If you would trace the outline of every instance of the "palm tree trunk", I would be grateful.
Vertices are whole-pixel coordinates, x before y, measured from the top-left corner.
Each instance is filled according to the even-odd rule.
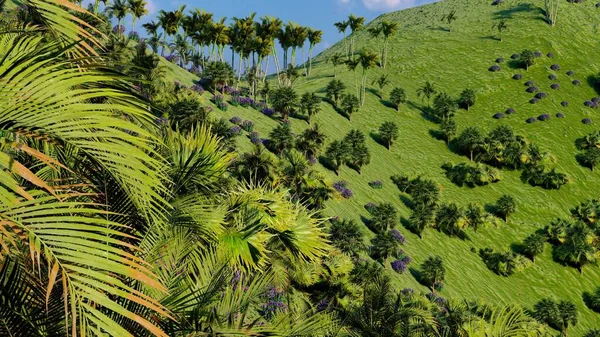
[[[134,32],[135,30],[136,17],[134,16],[132,16],[132,26],[131,31]]]
[[[99,0],[95,0],[93,10],[93,14],[96,15],[98,14],[99,6],[100,1]]]

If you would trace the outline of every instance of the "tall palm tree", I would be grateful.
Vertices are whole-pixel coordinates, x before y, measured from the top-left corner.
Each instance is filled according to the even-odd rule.
[[[200,58],[202,67],[206,66],[205,65],[205,59],[204,48],[209,45],[210,41],[210,34],[211,28],[213,24],[213,14],[203,10],[195,9],[191,13],[191,20],[193,24],[193,27],[192,31],[188,32],[192,41],[196,44],[197,49],[196,52]]]
[[[312,54],[314,47],[322,41],[322,39],[323,31],[319,30],[315,30],[311,28],[308,28],[308,33],[309,49],[308,56],[309,60],[308,61],[308,65],[307,76],[310,76],[312,68]]]
[[[224,50],[225,46],[230,42],[229,37],[229,29],[225,23],[226,18],[222,18],[218,21],[213,23],[210,32],[210,40],[212,45],[211,49],[210,58],[211,60],[215,60],[215,51],[219,61],[223,62]]]
[[[377,65],[378,57],[374,52],[370,51],[363,50],[359,55],[358,59],[363,70],[362,74],[361,89],[361,96],[360,94],[361,105],[364,105],[365,101],[366,94],[367,78],[368,71],[373,68]]]
[[[158,31],[160,27],[160,23],[153,20],[151,21],[142,25],[142,26],[146,31],[146,33],[154,37],[158,36]]]
[[[283,120],[287,120],[289,114],[294,111],[294,110],[298,104],[298,95],[294,89],[285,85],[274,90],[270,95],[271,103],[275,111],[281,113]]]
[[[328,58],[327,57],[327,62],[331,62],[332,66],[333,64],[334,72],[334,76],[332,77],[336,78],[337,76],[336,67],[339,65],[344,63],[343,59],[341,55],[336,53],[332,56]]]
[[[417,92],[417,97],[421,98],[426,98],[428,102],[428,106],[430,106],[430,101],[432,96],[433,97],[437,92],[437,90],[434,83],[429,81],[426,81],[423,86],[418,88],[416,94]]]
[[[356,34],[357,32],[362,31],[364,27],[365,19],[364,17],[358,17],[353,14],[351,14],[348,18],[348,24],[352,31],[352,34],[350,40],[350,57],[354,59],[354,49],[355,45],[354,45]]]
[[[147,4],[145,0],[127,0],[127,5],[128,9],[132,16],[132,26],[131,31],[134,32],[135,30],[135,26],[136,20],[142,17],[143,16],[148,14],[148,10],[146,8]]]
[[[398,24],[395,22],[382,21],[381,24],[381,30],[384,39],[382,53],[381,58],[382,68],[386,67],[388,59],[388,50],[389,38],[397,33],[398,28]]]
[[[349,22],[347,21],[340,21],[342,22],[338,22],[334,23],[334,25],[338,30],[338,32],[343,34],[344,48],[344,52],[346,57],[348,57],[348,49],[346,37],[346,31],[349,25]]]
[[[291,27],[291,34],[290,41],[292,50],[291,61],[291,65],[295,67],[295,62],[296,54],[299,47],[302,51],[302,61],[304,64],[304,47],[306,40],[308,36],[308,31],[307,27],[304,27],[294,23]]]
[[[181,34],[176,34],[175,39],[170,45],[171,49],[177,52],[179,58],[180,66],[185,66],[188,62],[188,57],[190,49],[190,46],[185,36]]]
[[[360,96],[360,88],[358,85],[356,75],[356,70],[358,66],[359,64],[360,66],[360,59],[358,58],[351,58],[353,59],[348,59],[345,63],[348,69],[349,70],[353,72],[354,84],[356,92],[356,97],[359,98]]]
[[[279,61],[280,61],[277,53],[277,49],[274,42],[275,38],[279,38],[279,34],[283,23],[280,19],[273,17],[269,16],[265,16],[261,18],[261,22],[257,28],[257,34],[265,41],[269,41],[271,48],[271,54],[273,55],[273,59],[276,69],[276,74],[280,85],[281,83],[281,76],[280,78],[281,67]],[[266,74],[268,73],[266,67],[264,72],[263,83],[266,78]],[[267,57],[266,66],[270,63]]]
[[[123,25],[123,19],[126,17],[129,12],[129,7],[126,1],[127,0],[114,0],[112,4],[106,8],[106,10],[109,15],[109,16],[116,17],[118,21],[118,25],[121,26]]]

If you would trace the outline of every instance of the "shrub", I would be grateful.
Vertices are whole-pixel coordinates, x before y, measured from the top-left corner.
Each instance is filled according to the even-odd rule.
[[[215,95],[212,99],[213,102],[217,105],[222,102],[223,102],[223,96],[221,95]]]
[[[391,263],[391,268],[396,272],[401,274],[405,272],[406,271],[408,267],[407,268],[407,264],[400,260],[396,260],[392,262]]]
[[[530,124],[532,124],[536,122],[537,121],[536,118],[532,117],[529,118],[525,121]]]
[[[548,79],[552,80],[556,80],[557,78],[558,77],[554,74],[550,74],[548,77]]]
[[[593,102],[593,100],[589,106],[590,108],[594,108],[595,109],[599,107],[597,106],[599,106],[597,102]]]
[[[409,288],[405,288],[401,290],[401,294],[405,296],[411,296],[416,292],[413,289]]]
[[[433,286],[434,289],[439,292],[443,290],[444,285],[442,281],[438,281],[434,283]],[[434,300],[437,301],[441,299],[443,301],[445,301],[445,299],[439,297]]]
[[[513,54],[509,57],[514,60],[521,58],[520,57],[520,55],[516,53],[514,54]]]
[[[495,252],[492,248],[479,249],[479,254],[482,259],[488,268],[489,269],[499,275],[506,277],[523,270],[528,266],[529,262],[524,256],[509,252]]]
[[[550,85],[551,89],[556,90],[560,89],[560,85],[558,83],[554,83]]]
[[[131,31],[130,33],[129,31],[128,38],[134,41],[139,41],[140,39],[140,37],[138,33],[134,31]]]
[[[544,92],[540,92],[536,94],[535,97],[535,98],[539,99],[543,99],[547,97],[547,94]]]
[[[573,80],[572,83],[574,85],[580,85],[581,83],[581,81],[577,79],[575,80]]]
[[[164,58],[168,61],[172,63],[177,63],[179,59],[179,56],[175,55],[168,55]]]
[[[218,108],[223,111],[227,111],[228,109],[228,104],[224,102],[220,102],[219,104],[218,102]]]
[[[252,132],[253,131],[254,123],[252,121],[248,120],[247,120],[243,122],[241,126],[244,130],[248,132]]]
[[[548,114],[544,114],[540,115],[536,118],[540,121],[546,121],[550,119],[552,117]]]
[[[353,197],[353,191],[349,189],[344,189],[341,193],[342,197],[346,198],[344,199],[348,199],[352,197]]]
[[[254,131],[253,131],[251,132],[250,132],[249,136],[251,140],[256,139],[260,139],[260,136],[258,132]]]
[[[565,73],[569,76],[573,76],[575,74],[574,71],[570,70]]]
[[[392,229],[388,232],[390,236],[391,236],[398,242],[402,245],[404,245],[406,242],[406,238],[401,234],[399,230],[395,229]]]
[[[517,111],[513,108],[510,108],[506,110],[505,113],[505,114],[509,114],[509,115],[514,113]]]
[[[540,90],[539,89],[539,88],[534,85],[530,86],[526,89],[526,92],[530,93],[534,93]]]
[[[365,203],[364,208],[370,213],[372,213],[377,209],[378,205],[379,204],[372,202],[370,202],[366,204]]]
[[[589,118],[584,118],[582,121],[583,124],[587,125],[591,125],[593,123],[591,119]]]
[[[499,72],[501,70],[500,66],[496,65],[492,65],[494,66],[491,66],[488,70],[492,72]]]
[[[233,125],[229,130],[229,134],[232,135],[240,135],[242,131],[241,127],[237,125]]]
[[[598,3],[596,3],[595,6],[596,8],[600,8],[600,2]]]
[[[536,51],[535,50],[534,55],[536,58],[542,57],[543,53],[542,55],[541,51]]]
[[[539,99],[538,99],[534,97],[535,98],[533,98],[528,102],[531,104],[535,104],[539,102]]]
[[[505,115],[503,113],[499,112],[493,115],[494,120],[495,119],[501,119],[505,117]]]
[[[380,180],[375,180],[377,181],[372,181],[368,183],[370,187],[374,188],[375,189],[381,189],[383,184],[384,183]]]
[[[456,165],[450,163],[446,163],[441,166],[446,172],[446,177],[458,186],[468,185],[469,187],[482,186],[500,181],[501,177],[500,171],[495,168],[479,164],[474,165],[463,163]]]
[[[549,58],[553,58],[554,56],[554,54],[552,53],[548,53],[547,56]]]
[[[273,109],[266,107],[262,110],[262,112],[263,114],[269,117],[272,117],[275,113],[274,109]]]
[[[501,58],[498,58],[494,61],[497,63],[503,63],[504,61],[504,59],[500,57]]]
[[[523,75],[519,73],[512,76],[514,77],[511,77],[515,80],[521,80],[523,77]]]
[[[338,182],[334,182],[334,183],[332,186],[335,190],[341,193],[341,192],[347,188],[348,184],[346,181],[336,181]]]
[[[191,90],[192,90],[199,94],[199,95],[203,95],[205,91],[202,86],[198,84],[194,84],[191,88]]]
[[[525,81],[525,86],[531,87],[529,86],[534,86],[534,82],[530,80],[526,82]]]
[[[565,101],[561,102],[561,104],[564,108],[565,107],[569,106],[569,102],[568,101]]]
[[[236,116],[229,119],[229,121],[233,124],[237,125],[241,125],[242,121],[243,120],[239,117]]]
[[[564,114],[560,112],[558,112],[555,116],[558,118],[565,118],[565,114]]]
[[[556,64],[554,64],[550,66],[550,69],[556,71],[560,70],[561,69],[560,65]]]

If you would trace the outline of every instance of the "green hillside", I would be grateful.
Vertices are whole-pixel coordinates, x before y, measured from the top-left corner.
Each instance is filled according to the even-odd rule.
[[[366,103],[349,121],[325,102],[314,120],[324,128],[329,141],[342,138],[350,129],[358,129],[370,136],[384,121],[394,121],[400,126],[400,137],[390,151],[369,137],[368,143],[373,161],[359,173],[345,166],[339,179],[332,171],[322,168],[330,181],[346,180],[355,196],[346,200],[338,198],[327,203],[326,215],[353,219],[361,223],[370,216],[363,206],[369,202],[391,202],[399,209],[402,217],[407,219],[411,212],[399,197],[399,192],[389,179],[394,174],[419,175],[435,180],[442,188],[442,202],[492,204],[504,193],[517,198],[518,209],[508,225],[468,232],[468,241],[450,237],[428,228],[421,239],[400,226],[408,241],[403,248],[414,259],[413,267],[433,253],[442,256],[449,269],[442,296],[521,304],[528,308],[543,297],[572,300],[577,304],[581,320],[570,332],[578,337],[590,328],[600,328],[600,315],[588,309],[582,299],[583,292],[595,290],[600,284],[600,266],[586,266],[582,276],[576,269],[553,262],[551,245],[528,269],[508,277],[499,276],[488,269],[475,251],[487,247],[504,251],[556,218],[569,216],[569,209],[586,200],[599,197],[600,173],[581,166],[576,160],[575,140],[598,129],[598,111],[584,106],[584,102],[598,95],[588,81],[600,71],[597,63],[599,10],[591,0],[580,4],[562,2],[556,27],[552,27],[545,22],[542,8],[544,1],[505,0],[500,6],[492,6],[490,0],[446,0],[441,2],[383,15],[368,25],[384,20],[396,21],[401,27],[389,43],[389,63],[386,69],[376,68],[369,71]],[[568,174],[570,182],[559,190],[548,190],[523,183],[520,178],[521,171],[502,170],[503,179],[498,183],[473,188],[456,186],[447,179],[440,165],[446,162],[468,162],[468,158],[451,152],[443,141],[435,139],[429,132],[439,127],[422,115],[423,103],[414,92],[426,81],[433,81],[438,89],[457,97],[464,88],[477,90],[477,102],[468,112],[460,108],[455,117],[459,132],[467,126],[478,126],[487,131],[499,125],[510,125],[520,134],[554,156],[557,169]],[[333,76],[333,66],[325,62],[326,58],[344,51],[344,42],[340,41],[315,59],[312,76],[298,79],[293,86],[300,92],[316,91],[324,97],[324,89]],[[398,112],[386,106],[375,93],[371,80],[388,73],[391,84],[385,88],[385,98],[392,87],[405,88],[409,99]],[[256,130],[265,138],[278,121],[251,109],[230,106],[229,111],[217,113],[228,119],[235,116],[254,121]],[[509,56],[525,49],[539,51],[543,54],[528,71],[518,68]],[[364,48],[376,51],[380,47],[365,30],[356,35],[357,51]],[[528,103],[534,95],[525,91],[526,80],[532,80],[548,97],[535,104]],[[409,272],[396,277],[397,288],[413,287],[426,291]],[[338,65],[338,76],[352,92],[354,83],[353,73]],[[510,28],[503,33],[503,41],[496,40],[492,25],[503,18]],[[454,10],[458,18],[449,32],[441,21],[441,16]],[[552,116],[549,121],[529,124],[525,120],[546,113]],[[291,118],[296,134],[308,126],[306,121]],[[499,120],[492,118],[493,114],[514,108],[517,112]],[[487,71],[497,58],[504,58],[500,72]],[[367,182],[380,179],[385,183],[383,189],[372,189]],[[247,137],[239,137],[240,148],[247,151],[251,145]],[[591,118],[595,124],[583,125],[582,118]],[[551,64],[559,64],[561,70],[551,71]],[[560,83],[560,90],[550,89],[552,83]],[[567,117],[560,119],[553,117],[558,111]],[[522,80],[511,79],[517,73],[524,75]],[[581,85],[572,85],[574,79],[581,80]],[[564,100],[570,103],[567,108],[560,105]],[[551,74],[557,75],[556,81],[548,79]],[[175,79],[191,81],[176,74]],[[365,227],[368,237],[374,235]],[[568,77],[567,70],[576,73]]]

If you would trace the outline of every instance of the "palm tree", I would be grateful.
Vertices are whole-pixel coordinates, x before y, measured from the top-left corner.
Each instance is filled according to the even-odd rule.
[[[448,25],[448,30],[450,33],[451,29],[452,22],[453,22],[457,20],[456,12],[457,11],[453,10],[452,11],[446,14],[442,17],[442,21],[446,21],[446,22]]]
[[[344,63],[342,56],[339,54],[334,54],[334,55],[328,58],[327,57],[327,62],[331,62],[333,66],[334,70],[334,78],[338,77],[337,76],[336,67],[339,65]]]
[[[545,236],[538,234],[534,233],[525,238],[523,242],[523,251],[535,264],[535,257],[540,254],[544,252],[545,244],[547,240]]]
[[[396,208],[390,203],[382,203],[375,208],[372,212],[372,217],[370,223],[370,227],[377,233],[384,233],[393,228],[397,225],[398,220],[398,216]]]
[[[502,33],[503,31],[508,29],[508,26],[505,20],[502,20],[492,26],[492,29],[496,29],[497,30],[499,35],[499,39],[502,43],[503,39],[502,38]]]
[[[345,64],[347,65],[348,70],[352,71],[353,72],[355,91],[356,89],[356,97],[359,98],[360,96],[360,88],[358,85],[356,75],[356,69],[360,63],[360,62],[359,58],[352,58],[354,59],[350,59],[346,60]]]
[[[302,134],[298,138],[296,145],[297,149],[301,151],[308,159],[315,158],[319,155],[325,143],[326,136],[320,129],[319,124],[315,124],[310,127],[304,130]]]
[[[284,151],[292,148],[294,144],[294,137],[291,131],[291,128],[289,124],[283,123],[278,126],[271,131],[269,135],[269,143],[277,152],[281,156],[283,155]]]
[[[387,149],[390,150],[393,143],[398,138],[399,134],[399,130],[397,125],[393,122],[384,122],[379,128],[379,137],[385,144],[386,142]]]
[[[187,59],[190,51],[190,46],[185,36],[181,34],[177,34],[175,35],[175,39],[170,45],[171,49],[175,51],[176,51],[179,56],[180,66],[183,66],[182,67],[188,63]]]
[[[366,95],[367,75],[369,70],[373,68],[377,65],[378,56],[371,51],[362,50],[358,58],[363,70],[362,76],[361,89],[360,101],[361,107],[365,102]]]
[[[383,98],[383,90],[390,82],[388,79],[388,75],[384,74],[385,75],[382,75],[378,78],[374,80],[373,79],[372,85],[377,84],[380,92],[378,97]]]
[[[435,294],[435,287],[438,282],[443,282],[445,278],[445,274],[446,270],[442,259],[438,256],[429,256],[421,265],[421,279],[430,287]]]
[[[348,120],[351,120],[351,115],[359,110],[360,106],[360,102],[358,98],[356,96],[348,94],[344,94],[342,97],[341,107],[341,111],[344,113],[348,116]]]
[[[132,16],[132,26],[131,31],[134,32],[135,30],[135,26],[136,20],[142,17],[143,16],[148,14],[148,10],[146,8],[146,1],[142,0],[127,0],[127,5],[128,9]]]
[[[449,118],[451,119],[443,120],[440,124],[440,132],[441,134],[444,138],[447,145],[451,144],[450,143],[450,139],[454,137],[457,131],[457,125],[453,118]]]
[[[346,88],[342,81],[338,80],[333,80],[328,83],[326,90],[326,97],[334,103],[336,107],[338,107],[343,93]]]
[[[423,86],[417,89],[417,97],[422,98],[420,97],[426,98],[428,102],[428,106],[430,106],[430,102],[431,98],[432,97],[438,92],[435,88],[435,84],[431,82],[427,81],[426,81]]]
[[[277,77],[280,85],[281,83],[281,79],[279,75],[281,71],[281,67],[279,63],[279,58],[277,53],[277,49],[274,42],[275,38],[279,38],[279,32],[281,31],[282,23],[280,19],[273,17],[265,16],[261,19],[261,23],[259,25],[260,29],[256,28],[258,29],[257,35],[261,36],[263,40],[267,41],[268,40],[271,47],[271,52],[276,69],[276,74],[279,76]],[[265,80],[267,72],[266,70],[264,72],[265,76],[263,79],[263,83]],[[267,67],[269,65],[268,58],[266,63]]]
[[[308,67],[307,76],[310,76],[312,68],[312,55],[314,47],[322,41],[322,39],[323,31],[319,30],[315,30],[311,28],[308,28],[307,32],[309,44],[308,59],[309,57],[308,63]]]
[[[364,17],[358,17],[353,14],[351,14],[348,18],[348,25],[351,29],[352,33],[350,40],[350,58],[354,59],[354,46],[355,36],[357,32],[362,31],[364,27],[365,19]]]
[[[475,104],[476,100],[476,94],[475,90],[471,89],[464,89],[461,93],[459,98],[459,102],[463,105],[466,106],[467,111],[469,111],[470,107]]]
[[[399,249],[400,244],[396,238],[388,232],[386,231],[377,234],[371,241],[371,254],[374,259],[382,263],[385,268],[388,264],[387,261],[390,256],[397,256],[399,252],[400,248]]]
[[[211,80],[213,87],[213,94],[216,95],[217,93],[217,86],[221,85],[221,92],[224,93],[226,86],[234,81],[234,74],[233,70],[230,65],[224,62],[217,61],[213,61],[207,63],[203,70],[202,75],[206,78]]]
[[[559,313],[559,322],[562,329],[563,335],[566,337],[569,326],[575,326],[578,322],[578,314],[576,305],[572,301],[564,300],[559,302],[557,306]]]
[[[349,156],[351,150],[347,143],[340,141],[336,140],[331,142],[326,151],[325,155],[330,164],[332,165],[338,176],[340,176],[341,170],[342,165],[346,164],[350,160]]]
[[[291,60],[291,65],[295,68],[295,59],[298,48],[302,48],[302,57],[304,57],[304,48],[305,42],[308,37],[308,31],[307,27],[300,26],[297,24],[293,24],[291,27],[291,34],[290,39],[292,51]],[[302,61],[304,62],[304,58]]]
[[[301,96],[299,106],[300,112],[307,115],[309,125],[312,125],[312,116],[318,113],[321,109],[320,104],[322,100],[314,93],[306,92]]]
[[[390,99],[391,103],[395,105],[397,110],[399,111],[400,109],[401,104],[405,103],[407,99],[406,97],[406,93],[404,89],[399,87],[395,87],[391,92],[390,95]]]
[[[504,219],[508,224],[509,218],[509,216],[515,212],[517,208],[516,202],[514,198],[512,196],[508,195],[504,195],[500,197],[496,203],[496,208],[498,212]]]
[[[565,231],[564,239],[564,243],[557,248],[556,254],[559,260],[577,267],[580,273],[583,273],[583,267],[587,264],[596,262],[596,249],[589,243],[593,241],[594,236],[589,227],[584,223],[579,221],[568,226]]]
[[[260,145],[256,145],[252,151],[241,155],[239,159],[233,165],[235,174],[243,181],[253,184],[262,185],[266,183],[272,183],[276,178],[275,174],[276,168],[276,163],[273,155],[266,151],[264,146]]]
[[[386,67],[388,60],[388,50],[389,38],[397,33],[398,28],[398,24],[395,22],[381,21],[381,31],[383,35],[384,39],[382,53],[381,58],[382,62],[382,68]]]
[[[127,3],[123,0],[114,0],[112,5],[111,5],[106,8],[106,12],[110,15],[108,16],[113,16],[117,18],[119,26],[123,26],[123,20],[127,15],[129,12],[129,7]]]
[[[364,236],[360,227],[355,221],[342,219],[344,220],[333,221],[329,230],[331,243],[343,252],[351,254],[356,256],[361,251],[365,249]]]
[[[467,127],[459,136],[457,140],[457,144],[460,149],[470,154],[470,160],[473,161],[474,150],[475,151],[482,145],[484,141],[483,136],[480,131],[477,127]]]
[[[520,306],[509,305],[493,311],[488,319],[481,318],[470,320],[467,325],[465,331],[467,336],[478,337],[491,337],[514,336],[521,336],[538,335],[543,333],[540,326],[531,319]]]
[[[436,228],[440,231],[448,235],[453,236],[459,235],[464,227],[466,223],[464,220],[464,213],[463,209],[454,203],[448,203],[440,206],[437,212],[436,217]]]
[[[230,42],[229,28],[225,24],[226,18],[222,18],[218,21],[211,24],[209,35],[209,41],[211,42],[212,46],[210,57],[211,60],[215,60],[215,51],[217,54],[219,62],[223,62],[224,50],[225,46]]]
[[[158,36],[158,30],[160,27],[160,23],[153,20],[151,21],[142,25],[142,26],[146,31],[146,33],[154,37]]]
[[[343,34],[344,48],[345,56],[348,57],[348,48],[346,38],[346,31],[349,25],[349,21],[340,21],[342,22],[338,22],[334,23],[334,25],[338,30],[338,32]]]
[[[272,105],[276,112],[278,112],[281,114],[284,121],[287,121],[289,114],[294,111],[298,104],[298,95],[294,89],[290,87],[286,86],[282,86],[272,91],[270,95]]]

